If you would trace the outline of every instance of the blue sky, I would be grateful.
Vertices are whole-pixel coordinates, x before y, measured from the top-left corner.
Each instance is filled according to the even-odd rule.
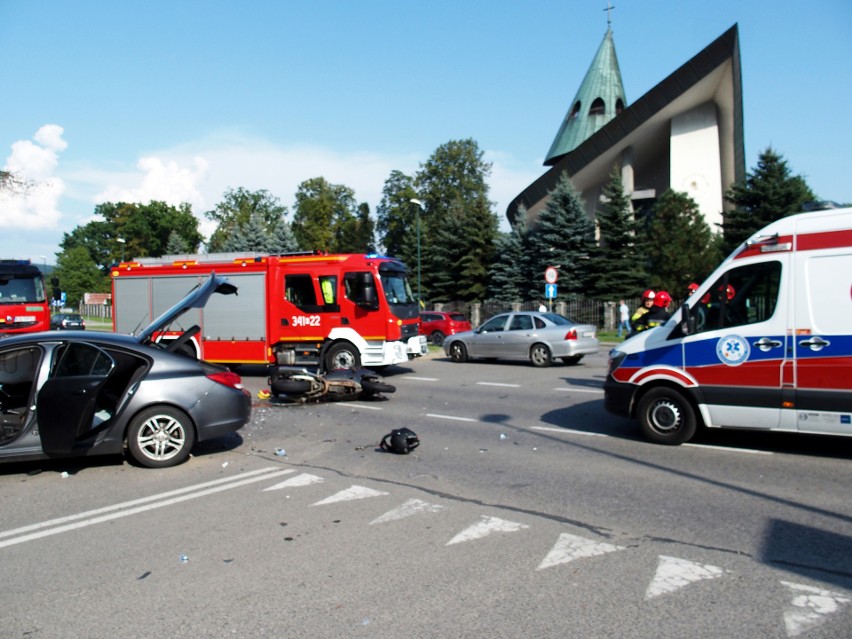
[[[349,187],[375,211],[385,180],[394,168],[412,175],[441,143],[473,137],[493,165],[489,191],[504,229],[507,203],[546,169],[541,163],[606,31],[606,0],[334,0],[222,1],[0,0],[0,88],[0,165],[36,182],[26,197],[0,196],[0,258],[27,258],[52,265],[63,234],[92,219],[95,204],[106,201],[187,201],[201,219],[229,188],[267,189],[291,209],[300,182],[318,176]],[[740,29],[747,169],[753,169],[760,152],[772,145],[822,198],[852,203],[852,182],[848,175],[848,149],[852,140],[852,71],[852,4],[845,0],[787,1],[613,0],[612,30],[628,101],[632,103],[735,23]]]

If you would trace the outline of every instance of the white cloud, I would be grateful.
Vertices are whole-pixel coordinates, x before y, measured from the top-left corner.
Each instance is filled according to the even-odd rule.
[[[136,165],[141,175],[133,175],[131,179],[138,182],[138,186],[124,187],[112,184],[95,196],[95,203],[112,202],[132,202],[147,203],[153,200],[165,202],[176,206],[186,202],[196,208],[205,206],[204,199],[199,189],[199,185],[206,176],[208,165],[207,161],[200,157],[193,158],[189,163],[192,167],[186,168],[174,160],[164,160],[158,157],[141,157]]]
[[[11,172],[27,184],[25,188],[0,193],[0,228],[37,229],[54,228],[62,216],[58,208],[59,201],[65,190],[65,183],[54,175],[58,164],[58,154],[67,148],[67,143],[62,139],[63,127],[51,124],[41,127],[34,136],[35,142],[24,140],[13,143],[11,155],[6,160],[4,170]]]

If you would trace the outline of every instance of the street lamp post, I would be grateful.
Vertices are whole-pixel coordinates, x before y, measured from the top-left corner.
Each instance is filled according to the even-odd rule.
[[[121,261],[124,262],[125,260],[125,248],[126,240],[123,238],[117,238],[116,241],[122,245],[122,256]]]
[[[424,205],[422,201],[415,198],[413,198],[408,201],[418,206],[416,222],[417,250],[417,289],[418,305],[422,304],[421,291],[421,254],[420,231],[420,213],[421,209],[425,211]]]

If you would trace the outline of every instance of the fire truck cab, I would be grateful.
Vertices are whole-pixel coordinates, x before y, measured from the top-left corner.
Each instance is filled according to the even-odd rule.
[[[197,327],[196,334],[178,347],[186,353],[209,361],[225,363],[318,364],[326,370],[383,366],[402,363],[427,352],[426,339],[418,335],[418,302],[413,296],[404,263],[386,256],[355,254],[300,254],[279,255],[220,254],[142,258],[112,268],[114,331],[132,333],[212,274],[225,275],[239,290],[238,296],[223,296],[195,312],[181,326],[160,335],[159,340],[172,341],[185,329]]]

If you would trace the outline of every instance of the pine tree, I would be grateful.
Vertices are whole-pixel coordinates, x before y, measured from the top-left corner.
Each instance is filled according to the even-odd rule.
[[[786,161],[769,146],[759,157],[757,168],[752,172],[747,174],[745,182],[735,184],[724,197],[737,208],[725,214],[723,226],[725,252],[729,253],[759,229],[776,220],[803,210],[806,202],[817,199],[802,177],[792,175]]]
[[[558,288],[560,298],[585,294],[589,259],[595,246],[594,227],[584,210],[581,202],[567,175],[563,174],[553,191],[549,193],[548,203],[529,232],[529,245],[532,279],[528,294],[529,299],[541,298],[544,288],[544,272],[548,266],[557,267],[559,273]]]
[[[190,251],[187,243],[177,231],[173,230],[169,235],[165,250],[165,254],[170,255],[179,255],[186,254]]]
[[[597,211],[597,220],[599,232],[599,243],[592,253],[588,266],[589,281],[588,294],[596,299],[612,300],[637,296],[646,287],[645,255],[639,252],[636,242],[636,227],[629,199],[623,188],[619,167],[615,166],[610,176],[610,180],[605,186],[603,192],[605,202]]]
[[[298,245],[289,225],[282,216],[276,222],[273,228],[271,235],[272,240],[271,245],[271,253],[289,253],[298,251]]]
[[[667,290],[675,299],[683,297],[690,282],[700,282],[720,260],[717,236],[712,232],[698,208],[698,204],[686,194],[667,190],[657,201],[653,208],[651,221],[648,226],[648,234],[642,242],[649,264],[649,274],[648,288]]]
[[[495,258],[491,269],[489,287],[489,296],[497,301],[509,303],[526,300],[528,293],[528,254],[525,247],[527,239],[526,209],[522,204],[518,209],[515,223],[510,233],[501,233],[495,238],[494,247]]]

